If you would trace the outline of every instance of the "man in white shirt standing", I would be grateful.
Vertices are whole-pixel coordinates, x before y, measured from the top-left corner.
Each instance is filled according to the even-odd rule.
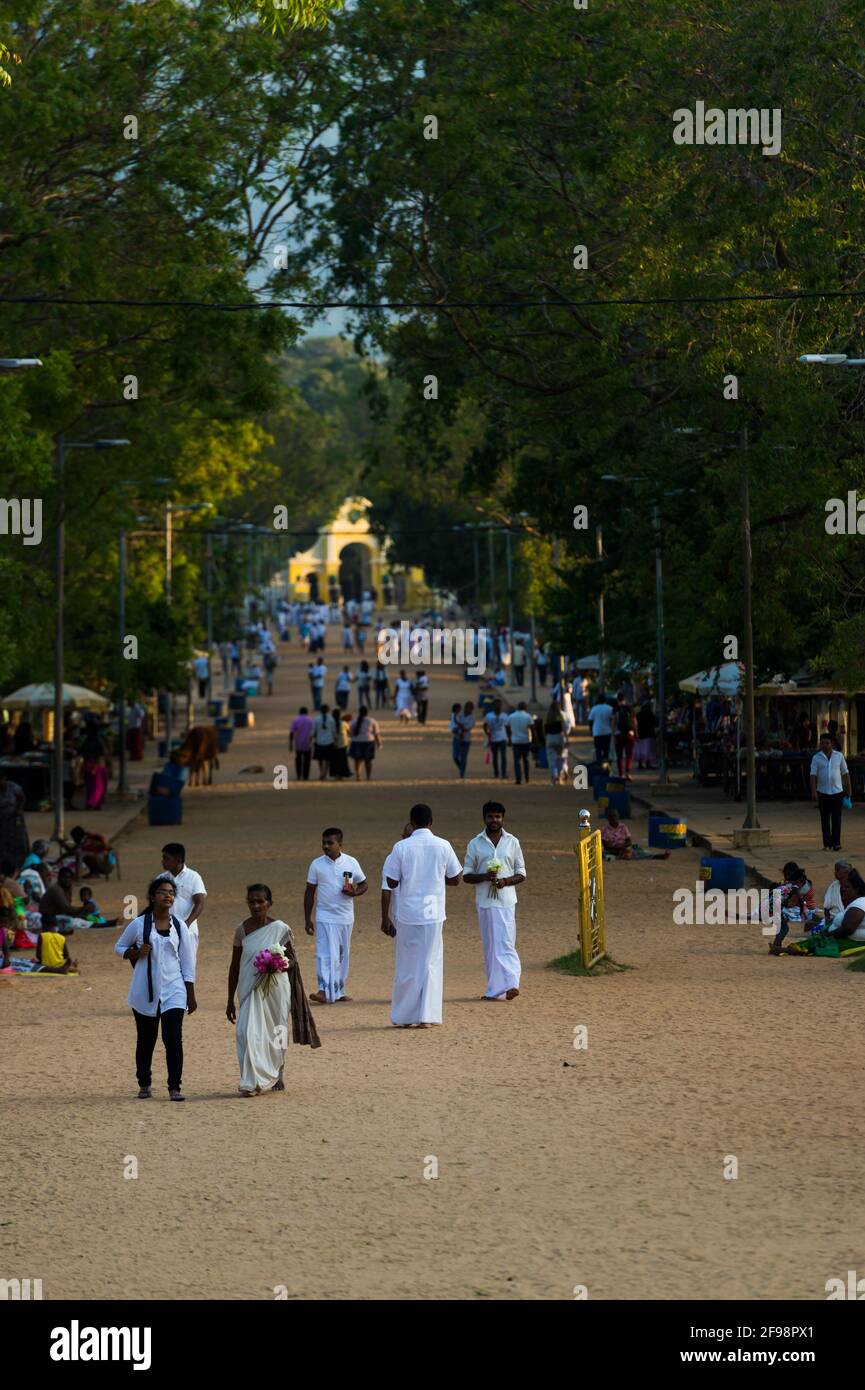
[[[594,742],[596,763],[609,761],[610,746],[612,733],[614,712],[612,707],[604,698],[603,692],[599,692],[595,705],[588,711],[588,723]]]
[[[309,668],[309,677],[313,702],[316,711],[321,708],[324,685],[327,669],[326,665],[318,658]]]
[[[198,920],[202,913],[207,892],[201,875],[185,863],[186,850],[183,844],[169,843],[163,847],[162,854],[163,869],[174,882],[176,895],[172,912],[189,927],[194,964],[197,959],[199,940],[199,929]]]
[[[305,931],[316,938],[316,966],[319,989],[308,997],[315,1003],[351,1002],[345,991],[349,967],[351,938],[354,922],[354,899],[366,893],[368,885],[358,860],[342,851],[343,831],[337,827],[328,827],[322,833],[322,855],[310,863],[304,897]],[[315,903],[315,918],[313,924],[313,907]]]
[[[517,899],[516,886],[525,881],[525,864],[519,840],[503,828],[505,809],[501,802],[489,801],[481,808],[486,828],[467,845],[464,869],[464,882],[476,885],[476,902],[487,980],[485,1000],[511,1000],[520,994],[521,963],[515,947],[516,928],[515,913]]]
[[[844,796],[851,797],[851,783],[848,769],[844,756],[834,745],[831,735],[825,732],[820,739],[820,749],[812,758],[810,769],[811,796],[818,804],[820,812],[823,843],[823,850],[841,850],[841,825]]]
[[[442,932],[445,919],[446,885],[458,885],[462,873],[461,866],[450,843],[432,834],[432,813],[428,805],[417,804],[410,810],[411,836],[395,843],[389,857],[388,888],[400,890],[395,915],[396,936],[391,1021],[397,1027],[425,1027],[442,1022],[443,977],[443,949]]]

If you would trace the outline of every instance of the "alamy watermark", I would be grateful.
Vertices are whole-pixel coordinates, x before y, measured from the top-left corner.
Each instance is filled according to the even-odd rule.
[[[782,112],[780,108],[732,108],[727,110],[711,107],[707,110],[705,102],[697,100],[693,111],[689,108],[680,108],[673,112],[673,141],[678,145],[760,145],[764,156],[775,157],[780,153],[782,141]]]
[[[487,630],[466,628],[413,628],[407,620],[403,620],[398,628],[381,628],[378,634],[378,658],[383,665],[424,666],[443,664],[465,665],[481,674],[486,670]]]
[[[42,499],[0,498],[0,535],[14,535],[21,536],[23,545],[40,545],[42,538]]]

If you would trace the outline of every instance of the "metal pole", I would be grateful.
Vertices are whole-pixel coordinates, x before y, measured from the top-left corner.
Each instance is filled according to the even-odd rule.
[[[474,551],[475,600],[476,605],[480,606],[481,598],[480,575],[479,540],[477,526],[472,527]]]
[[[488,550],[489,570],[490,592],[490,607],[491,611],[490,616],[491,623],[495,625],[495,576],[494,553],[493,528],[492,523],[488,523]]]
[[[119,582],[118,609],[119,671],[118,714],[118,757],[119,763],[118,794],[128,793],[127,774],[125,661],[124,654],[125,628],[126,572],[126,532],[122,528],[119,533],[118,552]]]
[[[535,621],[534,608],[530,612],[530,634],[531,652],[530,657],[531,679],[531,697],[533,705],[536,701],[537,697],[535,655],[536,648],[535,627]]]
[[[54,787],[54,822],[52,838],[59,842],[65,836],[63,777],[63,696],[64,674],[64,613],[65,591],[65,509],[64,486],[65,448],[63,436],[58,434],[56,441],[56,473],[58,493],[58,511],[56,533],[55,606],[54,715],[53,745]]]
[[[169,499],[166,504],[165,531],[165,595],[167,607],[170,611],[172,600],[172,562],[173,532],[172,503]],[[171,751],[172,729],[172,691],[166,687],[165,696],[165,708],[164,723],[166,760],[170,759]]]
[[[512,554],[511,532],[509,527],[505,531],[506,539],[506,558],[508,606],[509,641],[511,660],[510,685],[514,686],[514,649],[515,645],[514,636],[513,591]]]
[[[206,618],[208,669],[207,694],[208,701],[212,700],[213,627],[212,594],[212,537],[208,531],[206,539],[206,591],[207,595],[206,610]]]
[[[599,693],[603,694],[605,689],[605,604],[603,566],[600,570],[601,578],[598,602],[599,652]],[[602,526],[598,525],[596,529],[596,552],[598,561],[602,562],[604,558]]]
[[[760,829],[756,808],[756,762],[755,729],[754,676],[752,607],[752,557],[749,482],[746,452],[742,481],[742,518],[744,609],[744,656],[746,683],[746,695],[745,704],[747,747],[747,810],[742,829]],[[743,448],[747,451],[748,443],[746,429],[743,433]]]
[[[665,679],[665,641],[663,603],[662,543],[660,505],[656,502],[653,508],[653,515],[655,534],[655,567],[656,601],[658,686],[659,720],[658,759],[659,785],[668,784],[666,748],[666,702]]]

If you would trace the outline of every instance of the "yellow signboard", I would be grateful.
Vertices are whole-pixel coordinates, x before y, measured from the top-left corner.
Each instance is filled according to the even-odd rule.
[[[578,858],[579,884],[580,947],[583,967],[588,969],[606,955],[605,928],[605,907],[603,877],[603,855],[600,831],[589,832],[574,848]]]

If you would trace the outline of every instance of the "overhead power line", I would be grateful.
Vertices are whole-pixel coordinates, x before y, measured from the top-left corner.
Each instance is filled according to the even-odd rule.
[[[34,295],[0,296],[1,304],[95,308],[180,308],[226,312],[243,312],[272,309],[308,310],[319,314],[328,310],[381,311],[419,310],[429,312],[448,312],[461,309],[497,310],[605,308],[749,302],[856,299],[865,297],[865,289],[808,290],[790,290],[759,293],[641,297],[566,299],[403,301],[337,301],[250,300],[242,302],[166,299],[101,298],[97,299]]]

